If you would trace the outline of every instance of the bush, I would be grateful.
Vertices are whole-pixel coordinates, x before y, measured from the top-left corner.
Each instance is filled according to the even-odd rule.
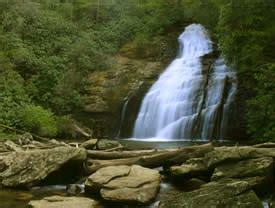
[[[248,101],[248,106],[249,106],[247,114],[248,126],[248,130],[251,135],[258,140],[265,140],[263,141],[271,140],[275,140],[275,104],[274,106],[275,96],[274,92],[275,86],[275,64],[267,64],[266,66],[262,67],[256,75],[255,80],[256,78],[256,94],[253,98]]]
[[[1,108],[0,115],[0,123],[3,124],[10,126],[16,126],[21,122],[18,118],[17,112],[22,108],[22,106],[29,102],[29,99],[26,92],[24,88],[24,81],[22,77],[15,71],[10,69],[6,65],[1,67],[1,63],[4,64],[1,61],[1,53],[0,55],[0,110]]]
[[[40,106],[37,106],[30,104],[26,105],[25,105],[19,113],[19,117],[21,121],[21,125],[24,129],[33,133],[35,133],[42,136],[53,137],[57,135],[57,123],[53,115],[50,111],[44,109]]]

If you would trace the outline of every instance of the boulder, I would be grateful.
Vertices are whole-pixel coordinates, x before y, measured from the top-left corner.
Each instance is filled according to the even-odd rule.
[[[69,184],[66,186],[66,190],[68,194],[72,196],[76,196],[82,193],[84,193],[84,186],[81,184]]]
[[[225,163],[216,167],[213,174],[211,178],[211,180],[218,180],[222,178],[242,178],[259,176],[260,177],[266,177],[268,178],[272,176],[273,172],[273,158],[269,157],[263,157],[265,158],[260,158],[244,160],[237,162],[233,162]]]
[[[212,182],[204,185],[199,189],[189,192],[184,192],[180,193],[176,196],[172,197],[169,199],[161,202],[159,207],[162,208],[210,208],[208,207],[215,208],[219,207],[230,208],[234,207],[249,208],[262,208],[261,202],[255,193],[250,189],[250,185],[244,181],[236,181],[230,181]]]
[[[231,162],[225,163],[216,167],[212,176],[210,180],[215,181],[220,180],[226,178],[239,179],[247,181],[256,192],[264,194],[272,189],[273,174],[274,166],[273,162],[273,158],[269,157],[262,157],[264,158],[249,159],[236,162]]]
[[[271,157],[275,158],[275,148],[259,148],[251,146],[244,146],[238,147],[240,146],[236,146],[232,147],[217,147],[211,152],[207,153],[205,157],[205,161],[208,167],[215,167],[220,164],[224,162],[232,161],[238,161],[248,159],[264,157]]]
[[[15,144],[13,141],[9,140],[8,140],[4,143],[6,147],[9,151],[12,151],[19,152],[23,150],[20,146],[20,145]]]
[[[174,166],[170,167],[170,173],[174,176],[178,176],[190,178],[193,177],[200,175],[203,175],[208,172],[208,170],[207,166],[206,166],[203,158],[193,158],[195,159],[190,159],[186,161],[186,162],[179,166]]]
[[[32,134],[28,133],[23,133],[25,134],[20,135],[18,139],[19,144],[23,145],[30,144],[32,143],[34,139],[33,138]]]
[[[101,139],[100,141],[99,139],[96,145],[97,149],[100,150],[106,150],[111,149],[123,147],[122,146],[118,141],[105,139]]]
[[[95,190],[100,191],[100,195],[106,200],[118,202],[132,202],[144,204],[151,202],[156,196],[159,190],[161,177],[157,170],[148,169],[137,165],[131,166],[110,166],[99,170],[95,173],[90,176],[85,183],[85,189],[95,191]]]
[[[119,165],[121,166],[111,166],[104,168],[102,168],[100,169],[89,177],[88,178],[85,183],[85,189],[87,192],[91,192],[94,193],[99,192],[102,187],[113,179],[120,177],[128,176],[131,168],[130,166],[123,165]]]
[[[28,187],[36,184],[40,182],[48,176],[61,168],[65,165],[70,164],[77,166],[81,164],[86,158],[86,153],[85,149],[80,148],[62,147],[57,147],[51,149],[22,151],[18,152],[14,152],[0,157],[1,170],[0,171],[0,185],[7,187]]]
[[[183,190],[186,191],[192,191],[198,189],[203,185],[207,183],[206,182],[200,179],[196,178],[192,178],[186,181],[184,181],[183,186]]]
[[[92,150],[93,148],[94,150],[98,141],[97,139],[90,139],[86,141],[81,144],[80,147],[87,149],[91,149]]]
[[[29,202],[29,207],[34,208],[98,208],[103,207],[99,205],[99,203],[92,199],[83,197],[68,197],[56,196],[52,196],[50,197],[46,197],[41,200],[34,200]]]

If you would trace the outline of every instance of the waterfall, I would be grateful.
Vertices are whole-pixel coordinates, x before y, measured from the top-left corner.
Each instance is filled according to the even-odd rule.
[[[196,137],[203,139],[208,139],[222,135],[228,120],[226,115],[228,112],[236,90],[236,86],[231,84],[228,90],[227,83],[235,79],[235,73],[228,67],[224,63],[222,58],[217,59],[213,68],[213,72],[209,75],[203,72],[201,57],[212,52],[212,43],[208,34],[204,27],[199,24],[193,24],[185,28],[185,30],[179,37],[180,49],[178,57],[171,63],[157,81],[150,89],[144,98],[141,105],[140,111],[136,120],[134,130],[133,138],[156,138],[169,140],[170,139],[192,139]]]
[[[236,72],[225,64],[223,59],[220,56],[215,62],[213,68],[213,72],[210,77],[207,92],[206,102],[203,110],[202,111],[202,120],[203,125],[202,129],[201,138],[206,139],[216,137],[214,138],[219,138],[223,139],[225,137],[229,119],[229,111],[234,99],[237,89]]]
[[[122,107],[120,120],[119,125],[118,131],[116,137],[117,138],[119,138],[121,133],[121,129],[123,125],[123,121],[124,123],[127,108],[130,98],[129,99],[128,97],[124,99],[124,103]]]

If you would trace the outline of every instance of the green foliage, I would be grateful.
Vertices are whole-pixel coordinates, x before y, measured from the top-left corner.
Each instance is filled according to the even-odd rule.
[[[20,123],[20,119],[18,117],[18,112],[24,104],[28,103],[29,101],[28,97],[23,87],[24,81],[20,75],[16,72],[8,68],[2,68],[1,66],[0,71],[0,110],[1,108],[0,115],[0,123],[12,126],[16,126]]]
[[[271,139],[275,139],[274,118],[270,115],[270,110],[272,110],[271,103],[274,103],[274,87],[264,87],[267,82],[274,82],[274,67],[272,67],[275,57],[274,52],[275,30],[275,5],[274,1],[264,0],[245,0],[241,1],[233,0],[228,3],[221,6],[221,14],[217,26],[218,36],[220,47],[228,62],[234,64],[237,68],[239,83],[238,99],[239,113],[238,119],[241,123],[241,128],[254,138]],[[262,67],[264,65],[269,67]]]
[[[218,18],[219,18],[219,6],[215,0],[195,0],[197,1],[191,0],[183,0],[183,6],[185,10],[185,18],[190,20],[191,21],[195,21],[200,23],[206,26],[206,27],[213,28],[216,26]]]
[[[26,105],[18,112],[21,123],[20,124],[24,129],[30,132],[49,137],[53,137],[57,135],[57,124],[53,114],[49,111],[44,109],[40,106],[36,106],[31,104],[27,104],[29,105]]]
[[[152,42],[156,45],[161,45],[161,39],[155,37],[163,34],[166,29],[182,22],[183,12],[181,1],[175,0],[171,1],[161,0],[82,0],[67,1],[61,0],[26,0],[22,1],[14,0],[0,0],[0,95],[1,103],[0,122],[9,125],[26,129],[42,135],[56,136],[56,128],[52,113],[43,109],[48,109],[56,115],[61,116],[73,113],[82,107],[82,96],[85,91],[88,74],[97,70],[104,70],[110,68],[114,61],[113,57],[125,43],[134,42],[140,54],[144,53],[148,47],[158,49],[152,46]],[[21,118],[17,117],[18,112],[22,112]]]
[[[258,72],[255,74],[256,78],[256,94],[253,98],[248,101],[249,110],[247,115],[248,123],[248,127],[249,133],[253,135],[253,137],[262,140],[275,140],[275,107],[274,103],[275,99],[275,63],[272,64],[269,64],[260,68]]]

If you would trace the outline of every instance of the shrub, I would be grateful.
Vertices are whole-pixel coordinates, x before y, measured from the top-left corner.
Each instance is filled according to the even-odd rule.
[[[37,106],[30,104],[26,105],[25,105],[19,113],[19,117],[21,121],[21,125],[24,129],[33,133],[35,133],[42,136],[53,137],[57,135],[57,123],[53,115],[50,111],[44,109],[40,106]]]

